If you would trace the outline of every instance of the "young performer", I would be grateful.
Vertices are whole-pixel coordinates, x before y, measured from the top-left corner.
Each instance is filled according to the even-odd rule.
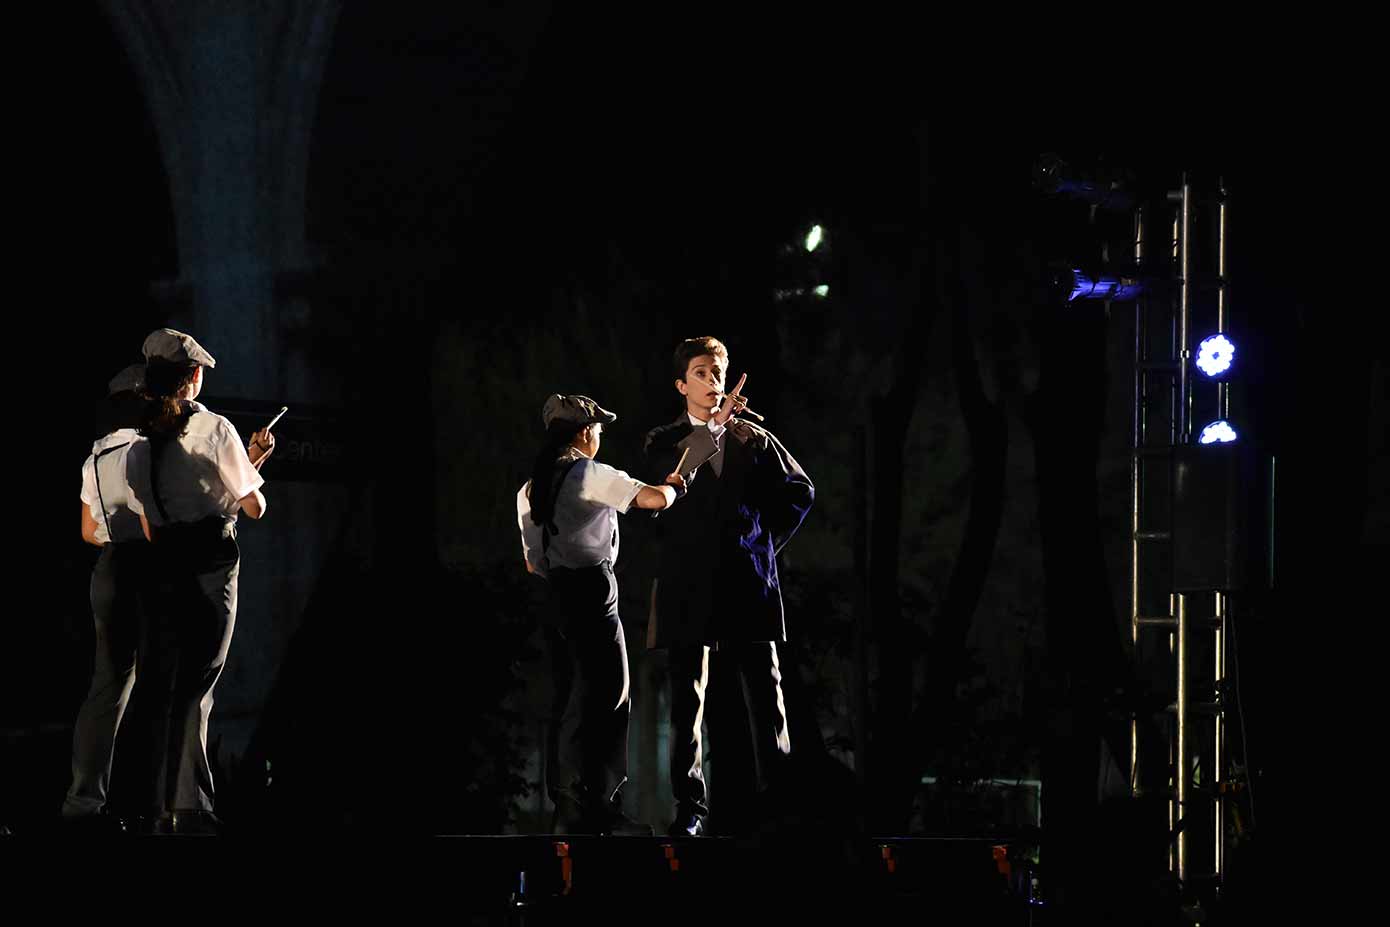
[[[106,809],[115,740],[134,685],[139,628],[139,583],[148,546],[137,515],[129,509],[130,492],[126,479],[126,456],[133,445],[144,440],[135,430],[141,410],[144,364],[125,367],[108,383],[108,397],[100,412],[106,434],[96,441],[82,469],[81,532],[83,540],[102,549],[90,580],[90,598],[94,622],[95,644],[92,680],[74,726],[71,785],[61,810],[64,823],[99,832],[121,832],[124,824]]]
[[[649,646],[668,649],[671,686],[671,778],[677,810],[670,834],[696,836],[703,833],[709,809],[703,773],[701,731],[711,650],[734,667],[742,685],[737,697],[747,714],[758,786],[765,793],[776,791],[791,747],[776,643],[787,640],[776,557],[806,517],[814,497],[814,486],[795,459],[770,431],[734,416],[747,408],[741,395],[746,373],[730,394],[723,393],[730,363],[727,348],[713,337],[685,339],[673,353],[675,388],[683,402],[677,421],[650,431],[646,440],[647,474],[664,473],[678,466],[687,480],[688,494],[679,507],[658,517],[659,561],[652,591]],[[739,724],[719,728],[720,719],[712,719],[711,729],[735,745]]]
[[[619,791],[627,779],[628,726],[630,714],[629,673],[624,634],[618,610],[618,589],[614,571],[619,549],[618,515],[633,509],[663,510],[671,506],[685,487],[681,476],[671,471],[660,485],[648,485],[596,460],[604,426],[617,418],[586,396],[552,394],[545,402],[542,415],[547,434],[535,459],[531,478],[517,493],[517,509],[525,566],[550,581],[555,675],[555,710],[548,747],[548,791],[556,806],[556,832],[651,832],[625,818],[619,810]]]
[[[274,450],[275,440],[267,428],[257,431],[245,447],[231,422],[195,401],[216,360],[190,336],[167,328],[151,333],[145,341],[146,391],[152,399],[140,431],[149,439],[133,447],[127,461],[132,503],[152,543],[148,587],[150,595],[140,653],[140,699],[148,684],[153,717],[146,800],[157,829],[186,833],[216,833],[222,825],[213,813],[214,785],[206,754],[207,730],[215,686],[225,663],[235,623],[240,560],[236,526],[238,513],[259,520],[267,510],[259,468]]]

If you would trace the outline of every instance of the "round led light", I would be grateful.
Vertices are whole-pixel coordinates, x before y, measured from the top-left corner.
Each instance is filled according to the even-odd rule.
[[[1203,340],[1198,347],[1196,366],[1208,377],[1217,377],[1227,372],[1233,364],[1235,353],[1235,346],[1225,335],[1217,333]]]
[[[1225,420],[1218,420],[1207,425],[1202,431],[1199,437],[1199,444],[1206,445],[1216,443],[1229,443],[1237,440],[1237,434],[1233,427]]]

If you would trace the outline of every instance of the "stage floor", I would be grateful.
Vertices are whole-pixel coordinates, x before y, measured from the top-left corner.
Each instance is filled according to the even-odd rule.
[[[386,837],[381,835],[319,834],[309,831],[273,834],[43,839],[19,836],[0,842],[0,852],[27,849],[28,862],[37,863],[50,854],[62,869],[97,869],[115,885],[139,886],[153,880],[180,893],[202,882],[217,895],[251,892],[303,912],[346,914],[388,910],[409,923],[425,911],[445,911],[450,919],[464,924],[579,923],[620,914],[664,924],[723,924],[728,917],[789,915],[809,924],[863,916],[901,916],[911,923],[1046,924],[1046,906],[1029,901],[1037,844],[994,837],[878,837],[813,834],[691,838],[572,835],[437,835],[433,837]]]

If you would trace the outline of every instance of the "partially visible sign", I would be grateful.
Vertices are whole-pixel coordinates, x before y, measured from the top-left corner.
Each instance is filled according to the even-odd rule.
[[[276,448],[263,470],[268,479],[313,482],[349,481],[358,476],[361,469],[350,452],[353,437],[348,426],[346,411],[340,408],[299,404],[213,397],[198,397],[209,409],[228,418],[236,428],[244,444],[249,443],[252,434],[264,427],[275,417],[283,404],[290,408],[275,426]]]

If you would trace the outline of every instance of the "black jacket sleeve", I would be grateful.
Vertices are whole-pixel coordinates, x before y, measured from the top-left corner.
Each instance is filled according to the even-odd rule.
[[[779,553],[801,525],[809,511],[814,499],[814,486],[800,465],[785,447],[770,432],[762,431],[767,443],[760,449],[758,464],[758,480],[763,498],[762,511],[775,553]]]

